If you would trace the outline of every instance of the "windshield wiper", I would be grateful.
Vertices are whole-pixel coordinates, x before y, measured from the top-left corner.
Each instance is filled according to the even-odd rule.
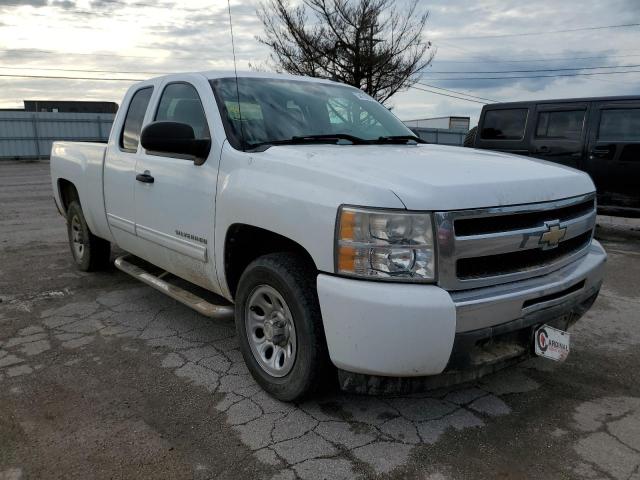
[[[254,144],[249,144],[248,146],[250,150],[264,151],[271,146],[286,145],[291,145],[321,143],[329,143],[336,144],[341,141],[350,142],[347,144],[366,144],[371,142],[369,141],[352,135],[336,133],[338,134],[324,134],[314,135],[294,136],[289,139],[268,141]]]
[[[292,139],[304,141],[323,140],[345,140],[350,142],[353,144],[364,144],[368,143],[368,141],[359,137],[348,134],[337,133],[333,134],[327,134],[309,135],[292,137],[294,138]]]
[[[398,135],[396,136],[381,136],[374,142],[379,143],[383,143],[406,144],[411,141],[415,142],[416,144],[419,143],[425,144],[427,142],[420,138],[416,136],[408,135]]]

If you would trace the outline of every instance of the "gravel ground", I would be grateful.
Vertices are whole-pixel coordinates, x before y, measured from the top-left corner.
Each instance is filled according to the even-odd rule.
[[[572,353],[563,365],[536,358],[472,384],[414,395],[372,398],[330,391],[302,404],[285,404],[271,399],[256,386],[243,364],[231,323],[212,322],[116,270],[88,275],[74,270],[66,241],[65,223],[53,207],[47,162],[26,163],[0,162],[0,439],[0,479],[195,478],[334,479],[343,478],[496,479],[555,478],[640,480],[640,292],[640,224],[602,218],[597,232],[609,254],[607,277],[596,306],[572,329]]]

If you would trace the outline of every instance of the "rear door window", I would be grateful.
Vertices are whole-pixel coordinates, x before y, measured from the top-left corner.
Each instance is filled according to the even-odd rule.
[[[518,140],[523,139],[527,120],[528,112],[528,108],[518,108],[514,109],[510,109],[492,110],[486,111],[481,132],[481,138],[489,140]]]
[[[536,138],[562,139],[577,140],[581,137],[584,123],[585,110],[567,110],[565,111],[545,111],[539,113],[536,129]]]
[[[141,130],[146,111],[150,100],[153,89],[152,87],[147,87],[139,90],[134,94],[130,102],[120,137],[120,147],[125,151],[132,153],[136,152],[139,144]]]
[[[627,141],[640,141],[640,108],[625,108],[623,109],[603,109],[601,112],[599,129],[598,130],[598,141],[622,142]]]

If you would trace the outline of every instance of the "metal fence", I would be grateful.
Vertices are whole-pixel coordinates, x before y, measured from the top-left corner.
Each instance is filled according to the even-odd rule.
[[[52,142],[65,140],[74,141],[107,142],[115,114],[63,113],[49,112],[0,111],[0,159],[26,159],[49,158]]]
[[[414,127],[410,129],[422,139],[430,143],[447,145],[458,146],[463,146],[465,137],[467,133],[466,131],[418,127]]]
[[[106,142],[108,138],[115,115],[109,114],[5,111],[0,111],[0,159],[24,159],[49,158],[52,142],[66,140],[73,141]],[[463,144],[467,132],[433,128],[415,127],[411,129],[421,138],[430,143],[459,146]]]

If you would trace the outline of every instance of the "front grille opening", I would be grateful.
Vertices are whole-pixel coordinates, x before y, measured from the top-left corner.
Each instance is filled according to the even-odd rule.
[[[456,264],[457,277],[462,280],[503,275],[535,269],[555,262],[562,258],[578,251],[588,245],[591,239],[591,230],[561,243],[556,248],[549,250],[533,249],[479,257],[459,259]]]
[[[553,300],[559,299],[572,293],[574,293],[582,289],[585,284],[585,280],[581,281],[568,288],[552,294],[547,295],[532,299],[526,300],[523,304],[523,309],[542,303],[544,303]]]
[[[455,235],[459,237],[503,232],[531,228],[543,225],[545,221],[559,220],[564,221],[579,217],[587,214],[595,210],[595,201],[592,199],[580,203],[555,209],[493,216],[476,218],[458,219],[454,221],[454,227]]]

